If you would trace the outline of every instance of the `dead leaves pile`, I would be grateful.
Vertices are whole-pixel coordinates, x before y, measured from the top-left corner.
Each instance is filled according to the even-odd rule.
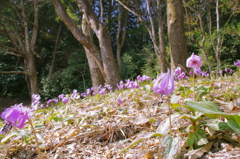
[[[116,91],[102,96],[98,95],[71,102],[67,105],[59,105],[49,108],[38,110],[32,118],[44,157],[53,159],[76,158],[113,158],[117,159],[128,158],[135,159],[144,158],[148,159],[153,158],[161,158],[161,151],[164,151],[163,138],[169,133],[169,127],[165,124],[168,120],[167,98],[165,97],[160,101],[160,95],[154,94],[151,90],[149,84],[143,84],[140,88]],[[181,116],[172,109],[171,111],[172,117],[172,136],[178,139],[177,149],[178,158],[212,158],[216,157],[229,158],[236,158],[240,157],[240,151],[238,138],[237,134],[225,132],[215,132],[209,136],[209,142],[199,150],[193,150],[186,146],[187,135],[190,124],[189,120],[182,119]],[[33,136],[29,124],[26,124],[24,128],[20,130],[15,128],[7,134],[0,136],[1,141],[0,148],[0,158],[37,158],[37,153]],[[237,96],[239,92],[230,92],[228,91],[240,86],[239,82],[230,78],[235,77],[225,77],[229,79],[207,82],[201,81],[201,85],[214,85],[214,90],[204,98],[212,98],[219,106],[223,110],[227,112],[240,112]],[[163,135],[162,137],[151,137],[155,133],[159,133]],[[120,95],[124,104],[119,104],[117,99]],[[178,103],[184,103],[185,97],[177,100]],[[127,147],[136,141],[137,143],[128,148]],[[0,126],[3,126],[4,122],[0,122]],[[175,86],[184,85],[180,83]],[[186,111],[183,107],[181,111]]]

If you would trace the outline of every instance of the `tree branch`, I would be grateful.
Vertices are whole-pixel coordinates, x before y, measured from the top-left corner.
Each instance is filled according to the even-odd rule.
[[[133,11],[119,0],[115,0],[120,4],[127,10],[134,15],[137,16],[142,23],[146,28],[151,35],[151,31],[149,27],[145,21],[143,20],[142,16],[137,13]]]
[[[15,56],[22,57],[20,54],[18,54],[11,52],[3,52],[1,53],[13,55]]]
[[[23,52],[17,49],[13,48],[0,44],[0,48],[1,47],[8,50],[15,52],[17,52],[21,55],[23,55]]]
[[[17,23],[21,25],[23,28],[23,24],[18,21],[17,21],[13,19],[11,19],[7,17],[0,15],[0,18],[5,19],[12,22]]]
[[[29,76],[30,74],[27,72],[13,71],[0,71],[0,74],[21,74]]]

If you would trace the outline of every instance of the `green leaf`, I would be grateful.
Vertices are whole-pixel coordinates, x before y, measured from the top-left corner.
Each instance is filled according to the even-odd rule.
[[[195,133],[189,133],[188,135],[187,144],[188,146],[192,146],[194,142],[196,137]]]
[[[152,132],[147,132],[149,133],[142,134],[135,139],[129,146],[121,151],[121,153],[126,151],[138,143],[145,139],[147,139],[151,137],[157,136],[161,137],[162,135],[163,134]]]
[[[240,116],[238,114],[230,113],[225,113],[220,111],[216,103],[208,101],[202,101],[198,102],[192,101],[186,101],[186,102],[189,107],[197,111],[202,112],[207,116],[213,119],[215,119],[220,116],[224,117],[229,120],[233,120],[237,122],[238,125],[240,125]],[[185,107],[188,108],[187,106]]]
[[[199,111],[205,113],[210,113],[221,112],[218,107],[216,103],[207,101],[196,102],[194,101],[186,101],[187,105],[194,109],[194,110]]]
[[[155,123],[155,120],[151,118],[149,120],[150,123]]]
[[[239,135],[240,135],[240,127],[236,122],[232,120],[228,120],[227,124],[228,124],[229,127],[233,129],[233,131]]]

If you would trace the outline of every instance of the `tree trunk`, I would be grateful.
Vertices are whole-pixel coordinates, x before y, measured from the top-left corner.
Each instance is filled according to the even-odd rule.
[[[30,92],[31,96],[33,94],[39,94],[39,90],[37,77],[37,73],[35,63],[34,54],[28,54],[26,58],[27,69],[29,81],[30,87]]]
[[[85,36],[83,33],[71,19],[67,13],[63,5],[60,0],[52,0],[59,15],[67,27],[72,33],[77,40],[85,47],[89,50],[89,53],[91,53],[95,61],[100,69],[106,83],[112,85],[113,89],[117,88],[117,84],[118,84],[120,80],[120,76],[117,69],[112,50],[110,34],[106,27],[99,21],[96,15],[92,9],[90,4],[88,0],[78,0],[77,2],[79,6],[81,13],[82,11],[85,15],[88,22],[96,34],[98,38],[100,47],[100,51],[98,48],[89,38],[90,37]]]
[[[190,6],[187,2],[183,0],[184,5],[188,7],[188,8],[194,12],[195,15],[196,13],[199,20],[199,23],[200,29],[202,33],[201,32],[202,38],[201,42],[199,45],[197,40],[196,44],[197,42],[197,44],[200,48],[201,49],[204,56],[204,58],[208,66],[209,73],[210,72],[212,71],[212,67],[210,62],[208,58],[208,55],[205,48],[206,34],[204,28],[204,23],[201,12]],[[189,21],[190,17],[187,13],[187,17],[188,21]],[[195,39],[190,37],[191,40],[196,41]],[[190,33],[190,26],[189,24],[188,27]],[[189,22],[188,22],[188,24],[191,23]],[[187,10],[185,11],[187,12]]]
[[[49,75],[53,73],[54,66],[56,57],[57,48],[59,41],[61,30],[62,22],[59,27],[57,38],[55,44],[53,55],[51,65],[49,71],[48,75],[49,73]]]
[[[144,19],[147,19],[141,15],[143,14],[136,11],[139,11],[139,8],[135,7],[136,12],[132,10],[127,6],[119,0],[115,0],[131,13],[138,17],[138,20],[141,21],[147,30],[149,34],[154,46],[154,50],[159,61],[161,66],[161,72],[167,72],[168,64],[166,60],[166,50],[164,38],[164,32],[162,16],[161,11],[161,6],[160,1],[159,2],[158,0],[156,5],[154,0],[151,0],[151,2],[150,4],[150,0],[146,0],[146,6],[147,4],[146,10],[148,18],[149,16],[150,23]],[[158,34],[156,34],[155,28],[156,26],[155,21],[151,10],[151,6],[152,7],[157,18],[158,22]],[[159,37],[159,41],[157,40]]]
[[[102,23],[101,23],[93,10],[89,1],[87,0],[77,0],[78,5],[81,12],[85,15],[88,22],[95,33],[98,39],[99,43],[100,51],[103,63],[105,78],[106,83],[109,84],[115,89],[117,88],[117,84],[118,84],[120,80],[120,76],[118,72],[116,64],[114,58],[112,48],[111,39],[109,31],[107,27]]]
[[[221,52],[220,51],[220,46],[221,42],[220,35],[220,28],[219,13],[219,0],[216,0],[216,16],[217,32],[217,37],[216,52],[217,68],[217,73],[221,72],[220,71],[221,62],[220,59]]]
[[[168,30],[169,40],[170,50],[171,62],[172,70],[174,70],[180,65],[185,68],[186,68],[186,60],[188,56],[187,51],[186,38],[184,32],[184,26],[183,11],[182,0],[167,0],[167,15]]]
[[[4,30],[0,30],[0,32],[4,34],[9,40],[11,43],[11,47],[10,45],[8,46],[0,44],[0,48],[1,47],[8,50],[12,52],[11,54],[14,55],[25,58],[24,59],[24,71],[20,72],[21,71],[4,71],[0,72],[0,73],[9,74],[24,74],[28,88],[30,97],[33,94],[39,94],[39,90],[37,77],[37,73],[35,64],[34,53],[37,38],[38,28],[38,0],[36,0],[30,1],[33,3],[29,3],[28,2],[29,6],[23,3],[25,2],[21,0],[22,1],[16,1],[16,3],[12,2],[13,1],[8,1],[12,6],[8,9],[12,9],[15,10],[16,8],[20,11],[15,14],[14,16],[15,11],[9,18],[8,15],[2,17],[7,18],[1,22],[6,22],[6,27],[4,23],[0,25],[4,28]],[[11,21],[12,26],[18,26],[22,32],[20,31],[15,30],[7,26],[9,25],[8,21]],[[28,12],[33,12],[33,21],[30,20]],[[13,18],[17,17],[18,21]]]
[[[128,17],[128,13],[125,12],[127,11],[122,11],[122,9],[120,5],[118,5],[118,28],[116,37],[117,51],[117,57],[118,69],[121,70],[121,53],[122,49],[126,36],[127,31]],[[121,12],[124,12],[125,16],[125,20],[124,25],[122,25],[122,17],[123,13]],[[127,4],[128,6],[129,1],[130,0],[127,0]],[[122,26],[123,28],[123,32],[120,30],[122,30]]]
[[[96,89],[98,86],[103,85],[105,81],[104,80],[103,76],[100,69],[99,68],[92,55],[86,47],[84,47],[86,54],[87,58],[90,71],[91,78],[92,82],[92,86]],[[92,31],[88,23],[87,22],[86,17],[87,16],[83,15],[82,20],[82,29],[84,34],[89,37],[90,40],[93,41],[92,32]]]

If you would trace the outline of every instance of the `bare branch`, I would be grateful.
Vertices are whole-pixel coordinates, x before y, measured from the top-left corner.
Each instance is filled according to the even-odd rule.
[[[140,15],[133,11],[119,0],[115,0],[120,4],[127,10],[134,15],[140,18],[141,18],[141,22],[142,21],[142,17]]]
[[[131,13],[138,17],[139,19],[146,28],[147,29],[150,34],[151,32],[151,31],[149,27],[145,21],[143,19],[141,15],[133,11],[119,0],[115,0],[120,4],[127,10]]]
[[[1,47],[8,50],[15,52],[17,52],[21,55],[23,55],[23,52],[15,48],[13,48],[0,44],[0,48]]]
[[[13,71],[0,71],[0,74],[21,74],[29,76],[29,73],[27,72]]]
[[[23,28],[23,24],[18,21],[17,21],[13,19],[11,19],[7,17],[0,15],[0,19],[1,18],[11,21],[15,23],[17,23],[21,25]]]
[[[16,39],[16,37],[10,33],[8,31],[4,25],[2,25],[4,29],[5,30],[1,30],[0,32],[4,33],[11,41],[11,42],[15,47],[16,49],[18,46],[18,45],[15,39]]]
[[[2,52],[0,53],[8,54],[20,57],[23,57],[19,54],[18,54],[11,52]]]

